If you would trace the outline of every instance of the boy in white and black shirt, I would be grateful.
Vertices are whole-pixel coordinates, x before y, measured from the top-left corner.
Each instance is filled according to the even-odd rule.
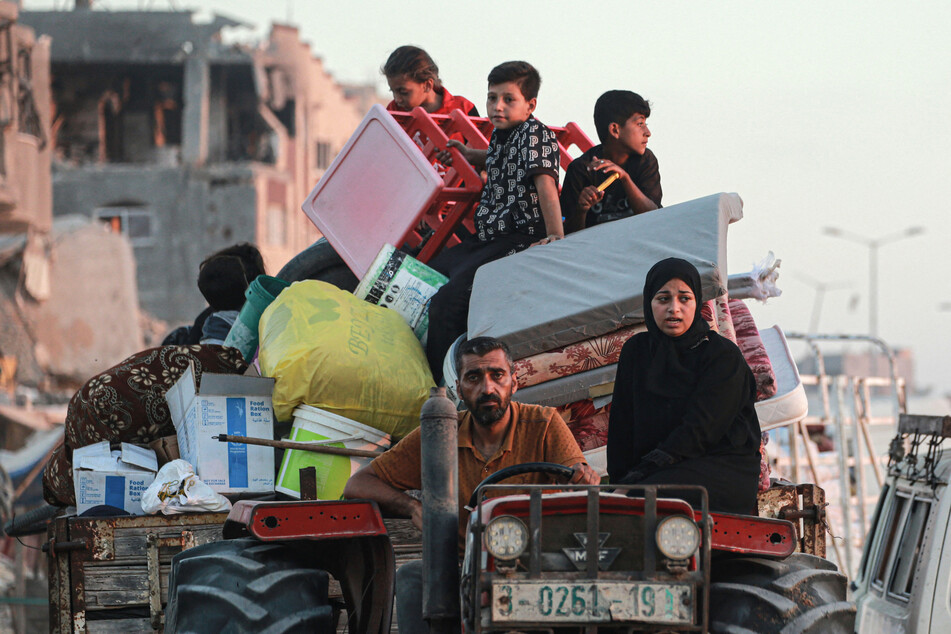
[[[428,265],[451,278],[430,301],[427,357],[437,385],[441,382],[444,357],[456,338],[466,331],[469,303],[475,273],[481,265],[525,249],[536,244],[544,244],[564,237],[558,193],[559,150],[554,133],[533,117],[540,80],[537,70],[526,61],[505,62],[492,70],[488,77],[487,115],[495,127],[487,151],[478,151],[451,139],[448,144],[456,147],[470,163],[487,170],[487,180],[474,216],[476,235],[439,254]]]
[[[531,238],[533,242],[547,235],[547,223],[543,217],[538,190],[535,180],[537,176],[548,175],[557,182],[559,161],[557,142],[553,132],[530,115],[527,120],[512,128],[494,130],[486,158],[487,181],[474,216],[477,238],[484,242],[505,234],[518,233]]]

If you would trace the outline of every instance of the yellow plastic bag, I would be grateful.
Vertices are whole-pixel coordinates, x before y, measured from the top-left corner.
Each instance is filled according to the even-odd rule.
[[[261,316],[259,325],[260,345],[259,358],[262,374],[276,379],[272,402],[279,421],[291,420],[294,408],[301,404],[307,404],[359,422],[397,437],[402,437],[418,426],[420,409],[434,383],[422,347],[402,317],[394,311],[370,304],[325,282],[310,280],[295,283],[281,293]]]

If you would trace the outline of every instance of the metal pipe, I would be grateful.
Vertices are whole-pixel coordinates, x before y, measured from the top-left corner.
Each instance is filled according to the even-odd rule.
[[[301,450],[311,452],[356,457],[365,457],[374,458],[382,454],[382,452],[356,449],[333,447],[316,443],[266,439],[223,434],[211,437],[222,442],[257,445],[277,448]]]
[[[431,632],[458,631],[459,614],[458,513],[459,496],[458,483],[458,420],[456,407],[446,396],[445,388],[431,388],[429,398],[423,405],[420,415],[421,439],[421,466],[423,539],[422,548],[423,561],[427,563],[423,568],[423,616],[429,623]]]
[[[865,426],[868,415],[867,402],[863,402],[861,392],[864,388],[864,381],[851,378],[849,382],[852,388],[853,409],[854,413],[852,440],[854,447],[854,464],[857,493],[857,504],[859,520],[863,535],[869,528],[866,504],[866,487],[865,466],[863,456],[861,431]],[[869,462],[874,464],[874,453],[870,449],[869,454]]]
[[[840,496],[843,514],[843,529],[845,548],[846,568],[843,572],[851,579],[854,573],[852,566],[852,532],[851,527],[852,515],[850,507],[850,490],[848,464],[848,456],[849,448],[845,430],[845,415],[844,409],[845,386],[846,377],[839,376],[836,382],[836,402],[837,406],[836,419],[837,439],[839,447],[838,453],[839,465],[839,476]]]

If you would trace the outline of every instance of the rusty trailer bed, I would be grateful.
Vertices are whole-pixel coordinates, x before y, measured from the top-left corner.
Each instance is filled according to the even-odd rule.
[[[184,549],[222,539],[221,530],[228,513],[201,513],[176,516],[66,517],[55,520],[49,527],[50,632],[59,633],[159,632],[163,630],[171,557]]]

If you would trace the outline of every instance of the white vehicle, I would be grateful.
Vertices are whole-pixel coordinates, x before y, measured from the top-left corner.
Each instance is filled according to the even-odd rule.
[[[880,496],[865,545],[858,575],[852,585],[857,606],[856,631],[861,633],[916,634],[934,634],[951,632],[951,538],[948,534],[951,498],[947,493],[951,467],[951,454],[944,456],[945,440],[951,436],[951,417],[901,415],[899,422],[899,433],[892,442],[889,457],[889,474]]]

